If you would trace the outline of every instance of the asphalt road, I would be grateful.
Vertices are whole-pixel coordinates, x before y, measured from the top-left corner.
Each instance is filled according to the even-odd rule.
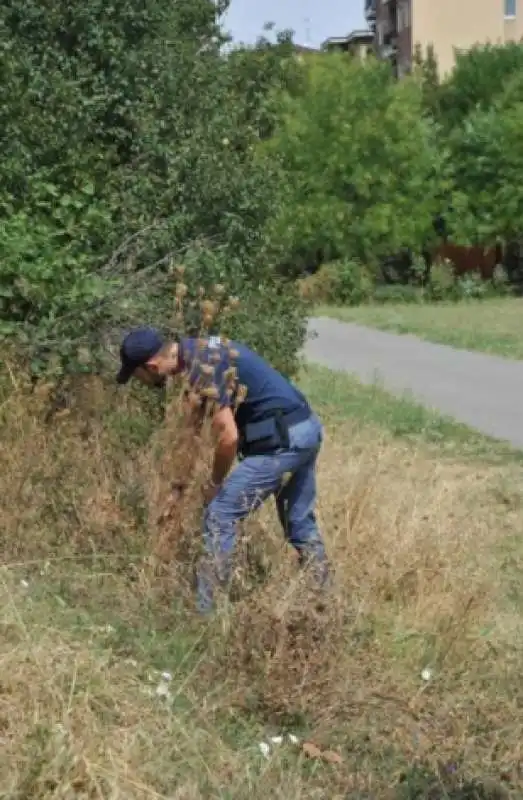
[[[384,388],[396,394],[408,393],[422,404],[454,418],[488,435],[508,441],[517,448],[523,448],[523,362],[511,361],[499,357],[456,349],[447,346],[430,343],[408,335],[396,335],[326,318],[312,318],[309,324],[310,335],[305,347],[305,355],[308,361],[351,374],[366,384],[378,383]]]

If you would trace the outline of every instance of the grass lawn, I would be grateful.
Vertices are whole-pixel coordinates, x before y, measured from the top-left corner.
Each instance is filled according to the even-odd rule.
[[[215,619],[203,622],[192,610],[190,584],[199,524],[202,469],[194,474],[195,490],[172,525],[173,561],[154,571],[147,563],[156,539],[161,466],[190,459],[177,446],[175,428],[165,427],[153,441],[139,441],[137,420],[144,419],[136,398],[97,387],[78,401],[81,412],[44,425],[38,398],[14,390],[0,402],[0,527],[2,546],[0,577],[0,784],[2,797],[38,800],[73,797],[138,800],[320,800],[502,797],[505,789],[521,797],[523,611],[523,553],[519,539],[523,523],[519,454],[460,425],[326,369],[309,366],[299,380],[325,422],[326,439],[319,465],[318,516],[336,572],[328,607],[318,609],[284,544],[271,503],[246,524],[238,543],[233,601],[223,602]],[[125,431],[134,431],[134,446],[124,440]]]
[[[399,304],[376,306],[346,307],[322,306],[315,311],[318,316],[327,316],[401,334],[413,334],[430,341],[451,345],[460,348],[496,354],[513,359],[523,359],[523,298],[505,298],[455,304]]]

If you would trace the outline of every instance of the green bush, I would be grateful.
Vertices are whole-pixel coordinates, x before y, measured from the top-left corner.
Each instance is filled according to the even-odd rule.
[[[195,319],[191,320],[190,312],[184,314],[186,320],[198,324],[200,319],[198,297],[202,290],[211,295],[216,285],[223,284],[227,293],[240,299],[238,305],[216,321],[220,331],[230,337],[244,342],[265,355],[276,367],[289,376],[293,374],[297,366],[297,343],[305,341],[307,313],[310,307],[310,300],[300,295],[296,282],[266,273],[263,281],[246,283],[242,269],[244,265],[240,259],[230,261],[228,248],[214,249],[193,247],[186,252],[184,260],[188,294],[185,308],[191,300],[195,302]],[[167,299],[172,309],[172,294],[168,293]],[[168,315],[164,311],[163,320]]]
[[[370,270],[357,261],[341,260],[323,265],[317,272],[297,281],[298,292],[302,300],[313,303],[329,303],[337,305],[359,305],[367,302],[373,297],[375,281]]]
[[[89,185],[76,194],[61,194],[54,184],[40,183],[38,187],[38,203],[40,210],[31,214],[23,210],[15,211],[5,219],[0,229],[0,333],[8,334],[19,327],[24,331],[36,328],[42,332],[46,323],[62,313],[74,311],[76,303],[80,301],[79,313],[83,303],[98,299],[99,295],[109,284],[103,284],[95,269],[97,262],[92,243],[96,236],[110,236],[111,212],[100,202],[93,202]]]
[[[489,286],[488,282],[484,280],[479,272],[470,271],[457,278],[456,285],[456,294],[458,298],[463,300],[474,299],[482,299],[486,298],[489,292]]]
[[[260,158],[257,148],[261,135],[272,127],[277,108],[273,95],[284,75],[285,47],[260,54],[254,49],[232,59],[221,52],[223,37],[217,25],[217,5],[211,0],[151,0],[112,4],[96,0],[87,4],[16,0],[0,9],[3,102],[0,111],[0,228],[0,323],[2,333],[30,344],[34,351],[73,349],[83,340],[94,346],[132,323],[147,321],[167,324],[172,290],[169,262],[184,260],[189,249],[191,267],[205,288],[217,280],[228,285],[252,311],[239,319],[237,335],[259,344],[273,358],[281,345],[287,365],[293,361],[303,342],[305,310],[290,282],[281,282],[276,274],[282,251],[267,238],[267,223],[283,202],[281,165]],[[277,314],[269,313],[270,297],[276,298]],[[258,81],[253,85],[253,63]]]
[[[429,284],[427,288],[430,299],[437,301],[441,301],[451,299],[455,297],[456,281],[454,266],[447,258],[442,260],[438,260],[431,266]]]
[[[510,294],[512,290],[508,274],[505,268],[500,263],[494,267],[491,283],[493,291],[500,296],[504,296]]]
[[[371,273],[366,267],[356,260],[341,260],[325,266],[324,271],[328,269],[331,276],[329,283],[329,302],[339,305],[358,305],[368,302],[372,297],[374,289],[374,281]]]

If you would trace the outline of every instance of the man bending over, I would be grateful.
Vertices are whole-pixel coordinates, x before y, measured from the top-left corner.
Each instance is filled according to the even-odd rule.
[[[323,437],[322,425],[301,392],[260,356],[241,343],[226,342],[216,335],[201,339],[187,337],[166,343],[154,328],[142,327],[131,331],[124,339],[121,348],[121,368],[116,379],[121,385],[134,378],[149,386],[162,386],[170,375],[184,374],[194,394],[213,406],[212,427],[216,440],[212,472],[204,493],[205,507],[203,526],[203,541],[206,554],[199,565],[197,579],[197,599],[200,612],[213,610],[214,592],[218,584],[226,584],[230,578],[237,523],[259,507],[269,495],[274,495],[279,518],[285,535],[298,553],[300,565],[310,567],[319,585],[323,587],[328,577],[327,557],[315,516],[316,488],[316,465]],[[237,455],[240,462],[232,468]]]

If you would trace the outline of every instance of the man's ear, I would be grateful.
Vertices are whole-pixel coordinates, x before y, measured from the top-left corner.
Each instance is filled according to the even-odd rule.
[[[159,365],[157,361],[152,359],[147,362],[145,366],[146,366],[147,370],[154,374],[158,374],[159,372]]]

